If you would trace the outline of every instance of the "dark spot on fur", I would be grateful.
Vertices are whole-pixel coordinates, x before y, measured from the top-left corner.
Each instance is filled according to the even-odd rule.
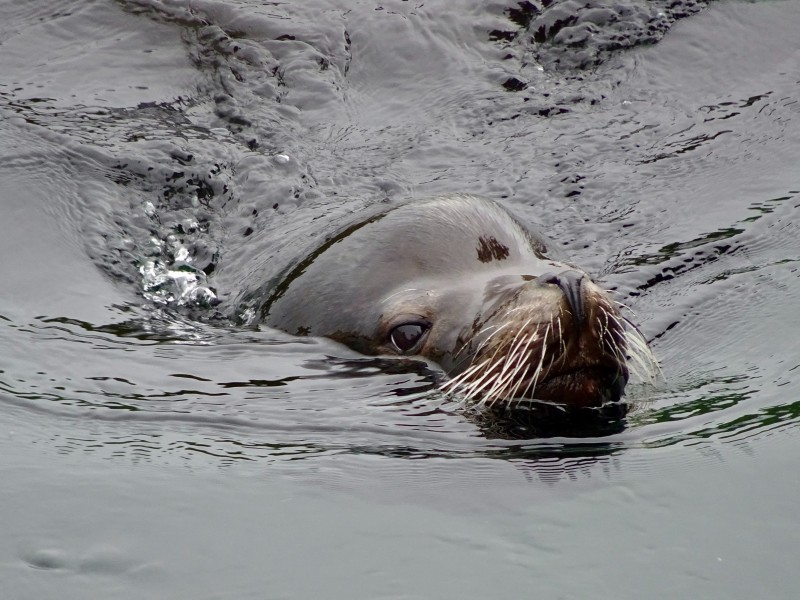
[[[488,237],[482,236],[479,239],[479,244],[477,248],[478,260],[485,263],[491,262],[493,260],[503,260],[509,257],[509,248],[498,241],[492,236]]]

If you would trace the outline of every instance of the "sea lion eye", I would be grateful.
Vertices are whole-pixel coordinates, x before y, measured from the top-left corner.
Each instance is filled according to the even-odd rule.
[[[417,347],[420,341],[428,330],[430,326],[428,324],[416,323],[406,323],[397,326],[392,329],[389,335],[389,339],[393,346],[401,353],[409,353]]]

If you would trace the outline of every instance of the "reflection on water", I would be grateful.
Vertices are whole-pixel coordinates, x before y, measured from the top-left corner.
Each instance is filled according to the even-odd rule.
[[[277,333],[212,328],[160,310],[113,324],[95,325],[74,319],[48,317],[19,328],[4,316],[5,339],[22,335],[48,344],[53,357],[28,364],[29,357],[22,355],[13,369],[0,374],[0,392],[8,403],[73,424],[53,436],[61,452],[85,449],[114,456],[129,455],[138,459],[203,454],[228,461],[307,458],[334,454],[364,454],[397,458],[496,458],[524,463],[526,471],[581,468],[629,449],[696,443],[711,439],[733,441],[797,423],[800,405],[797,401],[760,406],[756,374],[727,377],[724,372],[669,390],[632,389],[633,412],[622,404],[580,415],[545,409],[492,414],[455,410],[435,390],[442,373],[422,361],[363,358],[331,342],[299,339]],[[91,432],[80,423],[91,415]],[[91,360],[76,360],[76,351]],[[123,315],[138,311],[127,306]]]
[[[67,277],[88,265],[103,272],[102,282],[42,278],[33,297],[0,305],[1,402],[71,427],[49,427],[57,448],[137,457],[203,455],[224,461],[296,459],[351,453],[398,458],[497,458],[520,463],[525,471],[577,471],[629,449],[752,439],[798,423],[798,363],[792,323],[798,299],[798,190],[797,83],[774,58],[796,43],[793,32],[778,28],[761,56],[725,58],[731,41],[724,32],[742,27],[754,13],[780,9],[739,5],[675,23],[703,8],[696,2],[625,3],[591,8],[564,2],[493,5],[463,2],[463,10],[423,6],[349,10],[254,3],[165,4],[141,0],[76,6],[70,14],[49,15],[43,2],[15,14],[19,30],[3,39],[8,83],[0,86],[2,172],[38,199],[1,225],[4,231],[42,221],[71,240],[68,251],[49,257]],[[238,306],[263,291],[343,220],[396,199],[465,190],[498,199],[546,229],[575,262],[600,275],[635,312],[662,363],[666,378],[655,390],[630,386],[629,404],[599,415],[469,414],[447,405],[435,391],[442,374],[421,361],[365,359],[336,344],[241,327]],[[109,48],[107,61],[76,43],[87,22],[130,32],[123,49]],[[71,57],[66,73],[88,73],[75,87],[45,64],[30,69],[25,59],[42,38]],[[65,51],[40,27],[40,13],[77,37]],[[79,317],[59,299],[87,295],[100,303],[92,318]],[[41,257],[22,253],[10,267],[15,274],[39,272]],[[45,164],[56,192],[36,182]]]

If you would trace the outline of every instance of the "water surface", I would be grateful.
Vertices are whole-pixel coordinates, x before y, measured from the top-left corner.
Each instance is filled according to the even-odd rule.
[[[140,1],[51,2],[1,3],[0,46],[0,282],[0,512],[0,577],[4,597],[395,598],[542,596],[572,598],[794,598],[800,589],[794,562],[800,538],[796,517],[800,347],[797,341],[800,129],[800,43],[795,32],[800,10],[795,2],[641,3],[443,3]],[[620,434],[589,438],[509,439],[440,404],[428,366],[373,362],[329,341],[297,338],[247,325],[254,301],[273,276],[315,244],[331,223],[392,202],[463,190],[493,198],[548,232],[570,258],[599,278],[634,311],[666,376],[659,387],[631,386],[637,408]]]

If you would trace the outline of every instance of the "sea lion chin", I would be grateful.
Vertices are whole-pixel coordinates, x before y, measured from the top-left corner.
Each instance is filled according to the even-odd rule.
[[[368,355],[422,356],[439,364],[450,378],[441,386],[445,392],[469,405],[491,407],[518,407],[539,400],[569,408],[595,408],[620,400],[632,371],[639,373],[654,369],[656,364],[643,336],[619,311],[612,299],[580,269],[551,258],[544,237],[526,227],[498,204],[469,195],[450,195],[401,205],[342,230],[297,264],[272,291],[260,308],[263,322],[293,334],[330,337]]]

